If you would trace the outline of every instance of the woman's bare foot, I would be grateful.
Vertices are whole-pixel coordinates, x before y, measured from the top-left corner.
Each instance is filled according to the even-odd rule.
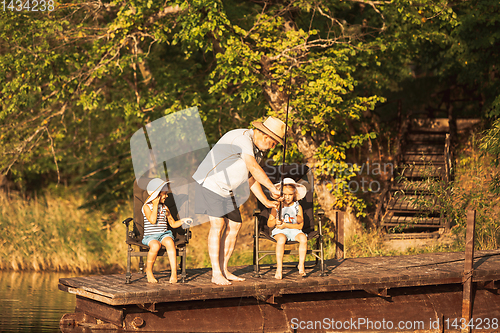
[[[217,274],[212,276],[212,283],[214,283],[218,285],[230,285],[231,283],[230,281],[225,278],[225,277],[220,274]]]
[[[275,279],[281,280],[282,278],[282,272],[280,271],[276,271],[275,275]]]
[[[169,282],[172,284],[177,283],[178,281],[177,274],[171,274]]]
[[[245,278],[242,278],[234,275],[234,274],[228,272],[224,275],[226,275],[226,279],[230,281],[245,281]]]
[[[154,276],[152,272],[146,272],[148,283],[158,283],[157,279]]]
[[[299,271],[299,275],[303,276],[301,277],[306,277],[306,275],[304,267],[297,266],[297,267]]]

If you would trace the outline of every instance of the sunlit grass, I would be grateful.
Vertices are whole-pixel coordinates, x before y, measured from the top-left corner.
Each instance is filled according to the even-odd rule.
[[[124,266],[126,251],[124,240],[125,229],[117,223],[110,228],[103,228],[102,215],[97,212],[89,212],[79,208],[83,203],[83,199],[75,194],[68,194],[61,197],[49,194],[29,200],[13,195],[8,198],[2,193],[0,199],[1,210],[0,217],[0,227],[2,231],[0,235],[0,269],[45,271],[43,270],[80,272],[103,271]],[[129,214],[126,208],[118,214]]]

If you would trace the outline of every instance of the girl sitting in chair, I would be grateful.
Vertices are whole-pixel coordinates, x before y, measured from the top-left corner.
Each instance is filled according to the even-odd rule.
[[[307,191],[306,186],[296,183],[292,178],[285,178],[283,181],[283,206],[281,210],[281,217],[277,218],[277,211],[274,207],[270,214],[267,224],[269,228],[274,228],[271,235],[277,241],[276,250],[277,270],[275,276],[276,279],[282,279],[282,271],[285,243],[288,241],[295,241],[299,242],[299,262],[298,266],[299,274],[304,277],[306,276],[304,266],[307,249],[307,236],[302,232],[303,224],[303,211],[298,201],[306,195]],[[282,184],[274,184],[279,190]]]
[[[158,283],[153,274],[153,266],[161,246],[164,245],[167,251],[171,269],[170,283],[177,283],[177,272],[176,249],[174,241],[174,237],[172,231],[167,229],[167,220],[172,228],[177,228],[181,226],[185,219],[175,221],[167,206],[165,205],[165,201],[168,196],[168,182],[158,178],[154,178],[147,184],[147,191],[149,196],[142,208],[144,219],[144,234],[142,243],[150,248],[148,253],[147,260],[146,271],[147,279],[149,283]]]

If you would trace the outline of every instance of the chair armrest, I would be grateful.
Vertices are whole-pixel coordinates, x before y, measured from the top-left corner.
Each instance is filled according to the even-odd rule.
[[[135,240],[135,236],[136,236],[133,230],[130,230],[130,225],[133,220],[133,218],[128,218],[121,222],[126,225],[126,239],[129,240]]]
[[[320,239],[321,238],[323,237],[323,219],[325,215],[325,211],[321,208],[320,207],[317,211],[317,213],[319,220],[317,227]]]
[[[127,228],[128,228],[131,221],[133,221],[133,218],[128,217],[130,218],[128,218],[121,222],[127,226]]]

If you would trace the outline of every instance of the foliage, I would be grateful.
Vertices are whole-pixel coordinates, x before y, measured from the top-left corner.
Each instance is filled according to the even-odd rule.
[[[110,211],[116,203],[129,196],[132,180],[128,138],[142,125],[186,105],[197,102],[198,89],[193,92],[183,88],[181,77],[194,76],[199,67],[192,64],[171,62],[155,73],[149,70],[148,59],[159,61],[163,55],[182,60],[182,55],[164,48],[149,57],[155,42],[164,35],[165,28],[145,20],[152,12],[151,3],[136,7],[131,3],[120,5],[83,2],[61,5],[52,13],[2,12],[0,22],[1,26],[0,63],[3,77],[1,118],[3,151],[1,162],[2,172],[22,185],[34,188],[54,181],[76,183],[82,181],[88,185],[87,190],[97,207],[105,203]],[[178,96],[182,94],[189,100],[184,104]],[[46,183],[38,184],[44,178]]]
[[[408,0],[376,1],[289,0],[284,2],[219,0],[102,2],[77,0],[71,3],[59,3],[52,12],[5,11],[0,14],[0,77],[2,81],[0,119],[2,149],[0,171],[24,189],[34,189],[56,182],[85,183],[89,205],[112,211],[117,202],[124,202],[130,195],[133,176],[128,145],[129,139],[136,130],[163,115],[196,105],[200,110],[209,142],[213,143],[229,129],[248,126],[252,121],[271,114],[284,118],[288,102],[290,110],[291,145],[287,161],[305,162],[316,168],[319,181],[340,186],[331,186],[329,195],[338,207],[351,206],[362,216],[365,204],[354,194],[344,188],[356,171],[344,172],[348,151],[375,140],[377,131],[364,124],[364,117],[385,101],[389,103],[407,93],[412,94],[418,77],[435,78],[439,83],[421,85],[428,95],[455,81],[461,86],[456,95],[480,98],[483,108],[494,111],[497,91],[496,65],[498,58],[498,17],[488,14],[498,12],[499,4],[491,0],[463,2],[422,0],[418,4]],[[280,160],[280,152],[273,151],[275,160]]]
[[[491,128],[486,131],[485,134],[481,140],[480,145],[481,150],[486,153],[490,154],[493,158],[494,165],[497,167],[500,161],[499,159],[500,153],[500,118],[495,120]]]

